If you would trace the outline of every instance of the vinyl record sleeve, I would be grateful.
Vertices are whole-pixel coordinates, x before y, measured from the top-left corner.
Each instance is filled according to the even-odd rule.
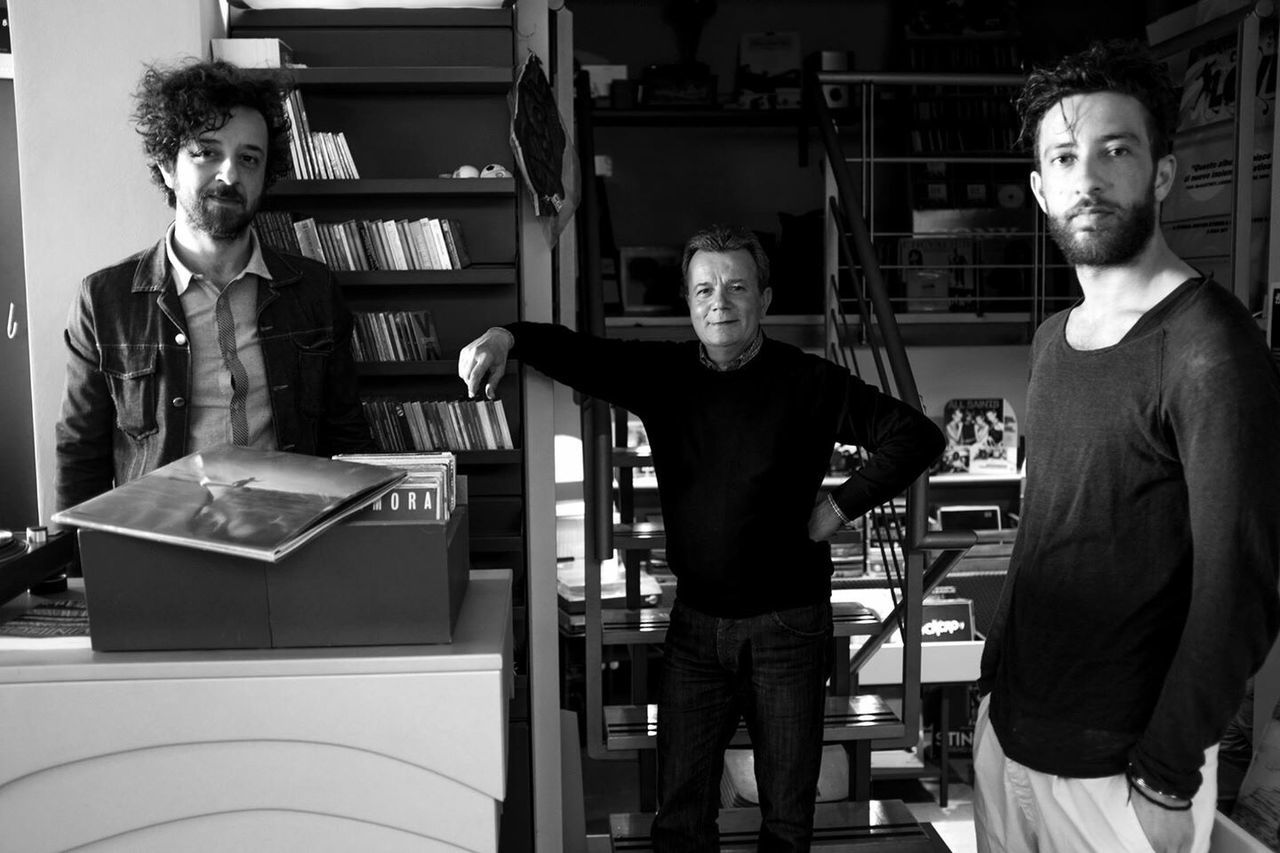
[[[406,476],[404,469],[360,464],[280,451],[265,451],[225,445],[191,454],[89,500],[54,514],[51,519],[60,524],[92,529],[271,562],[276,562],[344,518],[372,503]]]

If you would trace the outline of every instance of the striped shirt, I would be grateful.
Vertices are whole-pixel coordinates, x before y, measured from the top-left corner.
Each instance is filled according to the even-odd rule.
[[[259,281],[270,278],[256,234],[251,233],[252,251],[246,266],[224,288],[185,267],[174,249],[174,226],[170,226],[165,243],[174,281],[186,317],[191,360],[192,379],[190,392],[187,451],[192,453],[210,446],[235,443],[264,450],[274,450],[276,445],[263,356],[257,324]],[[233,334],[219,336],[218,313],[229,314]]]

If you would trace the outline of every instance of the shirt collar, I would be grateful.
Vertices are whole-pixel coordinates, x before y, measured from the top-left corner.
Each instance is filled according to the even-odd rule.
[[[762,329],[758,328],[756,334],[751,342],[738,357],[723,365],[716,364],[708,354],[704,344],[699,343],[699,355],[701,363],[710,370],[717,372],[728,372],[740,369],[752,360],[761,350],[764,337]]]
[[[177,292],[179,296],[183,295],[196,274],[184,265],[179,259],[174,242],[176,223],[171,223],[165,237],[166,254],[172,268]],[[271,280],[272,276],[263,257],[259,240],[255,231],[250,229],[251,255],[245,266],[231,281],[236,281],[250,274],[254,274],[265,280]]]

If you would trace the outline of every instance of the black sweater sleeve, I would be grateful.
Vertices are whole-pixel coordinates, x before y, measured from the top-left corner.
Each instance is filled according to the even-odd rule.
[[[1180,641],[1144,734],[1129,754],[1131,765],[1158,789],[1189,798],[1199,788],[1203,749],[1218,741],[1242,700],[1247,679],[1260,667],[1278,631],[1277,569],[1280,558],[1280,382],[1263,346],[1231,329],[1200,326],[1169,340],[1166,359],[1165,418],[1175,437],[1184,472],[1193,545],[1190,603]],[[1247,329],[1247,315],[1239,323]]]
[[[843,396],[837,435],[840,442],[858,445],[869,452],[868,462],[833,491],[834,500],[848,518],[860,515],[901,493],[942,453],[945,443],[940,429],[922,413],[841,370]]]
[[[641,342],[599,338],[558,325],[516,321],[504,327],[514,336],[515,344],[510,356],[536,368],[551,378],[588,395],[622,407],[640,416],[644,416],[649,401],[661,398],[662,379],[680,345],[666,342]]]

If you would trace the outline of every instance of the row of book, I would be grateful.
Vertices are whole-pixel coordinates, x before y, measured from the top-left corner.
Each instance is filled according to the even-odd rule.
[[[335,179],[358,179],[359,175],[348,143],[343,132],[312,132],[300,92],[294,89],[286,100],[285,106],[293,131],[290,135],[290,144],[293,163],[292,177],[304,180]]]
[[[440,359],[442,355],[439,340],[431,313],[425,310],[398,310],[392,311],[354,312],[353,356],[357,362],[408,362]]]
[[[379,447],[385,452],[403,452],[440,450],[461,451],[514,449],[513,443],[502,402],[486,400],[405,400],[389,398],[366,398],[362,403],[365,415]]]
[[[914,153],[1010,152],[1016,144],[1018,132],[1018,119],[1010,97],[1001,93],[955,91],[955,87],[929,87],[912,91],[908,104],[911,148]]]
[[[309,217],[294,221],[289,213],[278,211],[261,211],[255,221],[260,239],[277,249],[304,255],[325,263],[332,269],[342,271],[395,270],[457,270],[469,266],[471,262],[458,220],[426,217],[416,220],[349,220],[341,222],[319,222]]]
[[[953,73],[1019,73],[1023,71],[1022,62],[1023,58],[1016,38],[982,38],[970,36],[966,38],[926,37],[907,38],[905,46],[906,69],[911,71]]]
[[[378,466],[404,469],[407,473],[404,479],[366,508],[362,517],[382,520],[408,518],[447,521],[456,507],[457,491],[456,457],[450,451],[388,454],[344,454],[333,457],[338,460]]]
[[[1017,128],[995,124],[978,124],[966,126],[938,125],[913,128],[910,132],[910,142],[913,153],[931,154],[1010,152],[1014,150],[1017,142],[1018,132]]]

